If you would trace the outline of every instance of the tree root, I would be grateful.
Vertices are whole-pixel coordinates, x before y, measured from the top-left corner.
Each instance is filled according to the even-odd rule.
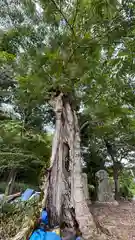
[[[93,219],[95,223],[97,229],[97,233],[99,234],[103,234],[109,237],[113,236],[112,235],[108,229],[101,225],[101,224],[97,218],[91,208],[90,211],[93,217]]]

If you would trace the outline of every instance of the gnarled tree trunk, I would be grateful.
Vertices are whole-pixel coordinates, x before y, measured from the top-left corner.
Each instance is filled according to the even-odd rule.
[[[53,99],[52,103],[56,116],[56,127],[52,151],[51,165],[49,181],[47,201],[47,205],[50,213],[51,224],[59,224],[63,221],[67,223],[70,228],[74,225],[74,221],[75,219],[78,223],[84,239],[91,239],[93,232],[95,229],[95,224],[92,216],[90,212],[87,204],[87,200],[85,196],[83,184],[82,173],[80,146],[80,138],[78,122],[76,113],[72,107],[68,98],[62,94]]]
[[[45,173],[42,180],[42,188],[44,195],[42,202],[42,208],[47,207],[50,213],[50,217],[49,217],[51,225],[56,225],[61,223],[66,222],[69,227],[73,227],[74,223],[78,223],[83,236],[84,240],[92,240],[95,235],[96,226],[91,213],[87,204],[87,200],[85,196],[83,184],[82,173],[81,159],[80,146],[80,138],[78,122],[76,113],[72,107],[68,98],[61,93],[55,98],[51,102],[56,115],[56,124],[55,131],[52,148],[52,153],[50,167],[48,170],[48,174]],[[32,224],[29,218],[25,222],[21,231],[11,240],[22,240],[23,236],[29,235],[29,230]]]

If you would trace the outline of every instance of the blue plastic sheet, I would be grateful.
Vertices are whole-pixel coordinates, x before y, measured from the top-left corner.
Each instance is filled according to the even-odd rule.
[[[22,194],[21,199],[23,201],[27,201],[31,196],[34,192],[34,190],[32,189],[28,189],[30,188],[26,189],[26,191]]]
[[[41,220],[44,224],[48,225],[48,215],[46,210],[43,210],[41,214]]]
[[[31,236],[29,240],[61,240],[60,235],[59,237],[56,233],[52,232],[45,232],[44,230],[40,229],[36,230],[35,230]]]
[[[76,240],[81,240],[81,237],[77,237]]]

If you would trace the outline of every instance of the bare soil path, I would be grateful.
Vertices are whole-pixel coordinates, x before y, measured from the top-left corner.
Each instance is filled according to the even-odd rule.
[[[108,235],[108,239],[115,240],[135,240],[135,203],[131,202],[120,202],[118,206],[93,204],[92,206],[91,206],[93,214],[100,224],[102,226],[106,229],[107,229],[110,234],[110,238]]]

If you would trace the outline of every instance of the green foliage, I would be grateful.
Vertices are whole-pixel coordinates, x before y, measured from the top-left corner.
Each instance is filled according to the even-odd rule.
[[[27,130],[25,133],[25,130],[22,125],[22,122],[18,121],[8,120],[4,122],[2,121],[0,125],[1,139],[0,144],[1,148],[0,153],[0,171],[3,175],[7,172],[8,172],[13,168],[17,170],[18,174],[18,175],[23,176],[25,177],[24,181],[33,181],[33,184],[38,184],[38,177],[40,172],[43,167],[47,167],[49,166],[49,162],[51,146],[51,137],[49,136],[45,133],[38,133],[33,131],[35,130]],[[22,178],[21,176],[21,180],[23,180]]]
[[[134,180],[130,173],[128,173],[130,172],[125,170],[121,175],[120,178],[120,192],[121,196],[125,198],[126,199],[132,199],[135,193],[135,185]]]
[[[1,229],[3,230],[0,230],[2,240],[3,239],[9,239],[18,233],[25,221],[25,219],[28,215],[31,216],[37,211],[38,202],[34,200],[35,201],[30,201],[26,203],[11,204],[5,203],[1,209],[0,210],[0,221]]]
[[[0,54],[0,63],[9,63],[14,60],[15,56],[12,54],[10,54],[4,51],[1,51]]]

